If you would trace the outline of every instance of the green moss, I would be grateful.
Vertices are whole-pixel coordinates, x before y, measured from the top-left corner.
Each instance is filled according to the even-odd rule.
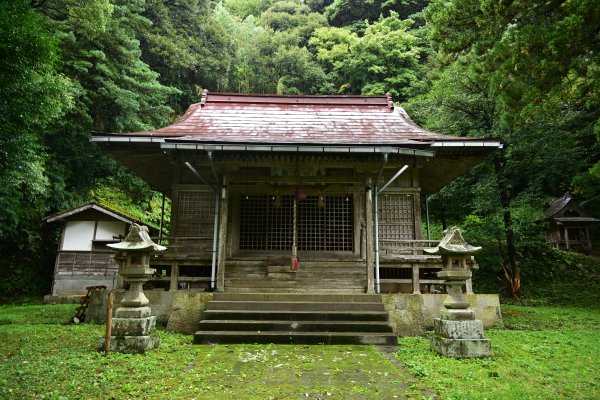
[[[400,339],[400,346],[396,356],[405,363],[409,370],[445,399],[600,399],[600,384],[596,378],[600,373],[600,367],[596,360],[600,357],[600,350],[596,344],[600,338],[600,310],[591,310],[570,308],[503,306],[504,320],[508,330],[486,330],[486,336],[492,340],[493,355],[490,359],[459,360],[442,357],[430,351],[428,339],[417,337]]]

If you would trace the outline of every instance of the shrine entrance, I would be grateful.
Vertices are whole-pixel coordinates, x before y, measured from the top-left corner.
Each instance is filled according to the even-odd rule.
[[[239,251],[275,251],[290,252],[294,244],[294,237],[297,241],[297,250],[302,251],[327,252],[352,252],[354,248],[354,214],[353,197],[348,195],[309,196],[297,202],[294,208],[294,195],[242,195],[240,201]]]

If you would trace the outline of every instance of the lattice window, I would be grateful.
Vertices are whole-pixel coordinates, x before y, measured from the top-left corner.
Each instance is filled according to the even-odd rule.
[[[212,246],[212,240],[214,225],[214,214],[215,194],[211,192],[189,191],[179,191],[178,204],[177,236],[181,238],[197,238],[195,239],[182,239],[177,244],[196,245],[201,245],[204,251]]]
[[[403,194],[384,194],[378,197],[379,211],[379,237],[383,240],[415,240],[414,223],[413,195]]]
[[[274,199],[271,197],[269,204],[269,213],[267,234],[266,241],[266,250],[287,250],[292,248],[293,240],[293,196],[281,196],[280,201],[280,207],[273,207]]]
[[[345,196],[327,196],[325,200],[325,208],[318,208],[318,196],[311,196],[298,203],[297,229],[298,233],[298,249],[305,251],[353,251],[353,228],[352,199]],[[269,196],[245,196],[241,197],[239,250],[271,250],[290,251],[293,243],[293,196],[281,196],[281,207],[275,208],[273,199]]]
[[[242,250],[288,250],[292,248],[293,210],[293,196],[281,196],[280,203],[280,207],[274,207],[274,200],[271,196],[265,195],[258,196],[244,196],[241,198],[240,229],[239,248]]]
[[[325,238],[325,250],[332,251],[353,251],[353,200],[352,196],[327,196],[325,202],[326,222],[325,229],[326,233]]]

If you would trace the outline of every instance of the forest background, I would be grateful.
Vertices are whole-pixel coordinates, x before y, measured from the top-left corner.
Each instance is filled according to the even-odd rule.
[[[392,94],[419,125],[437,132],[461,136],[501,138],[505,148],[428,200],[437,238],[442,226],[461,225],[471,243],[484,246],[485,253],[478,257],[481,266],[479,291],[497,292],[496,276],[501,278],[518,297],[535,287],[526,283],[567,271],[574,272],[590,261],[547,248],[540,220],[549,200],[570,192],[596,217],[600,216],[600,0],[535,0],[521,1],[469,0],[223,0],[5,0],[0,3],[0,231],[0,300],[49,292],[60,227],[45,222],[42,217],[93,199],[114,204],[150,222],[160,219],[160,196],[89,142],[91,132],[127,132],[159,128],[173,122],[190,104],[198,101],[201,90],[254,93],[309,94]],[[522,277],[525,286],[514,287]]]

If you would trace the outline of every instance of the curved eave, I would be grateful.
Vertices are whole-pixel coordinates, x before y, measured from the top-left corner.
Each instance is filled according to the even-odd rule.
[[[95,136],[90,140],[96,143],[127,168],[150,184],[154,189],[166,193],[170,193],[175,171],[175,160],[172,154],[180,151],[199,152],[238,152],[287,153],[304,153],[329,155],[340,154],[352,154],[356,156],[383,154],[395,154],[422,157],[427,159],[422,165],[420,176],[420,185],[424,194],[435,193],[454,179],[469,170],[502,145],[498,140],[437,141],[432,143],[422,143],[419,148],[370,145],[349,146],[278,144],[246,144],[174,142],[161,137],[152,137],[108,135],[106,136]]]

